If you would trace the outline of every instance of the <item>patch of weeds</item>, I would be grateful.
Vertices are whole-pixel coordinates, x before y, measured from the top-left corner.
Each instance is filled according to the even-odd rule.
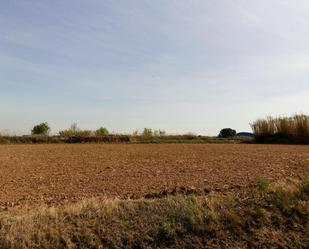
[[[302,212],[299,205],[299,194],[294,192],[285,191],[281,188],[277,188],[272,194],[272,202],[274,206],[278,208],[283,215],[290,221],[296,219]]]
[[[257,226],[262,222],[265,217],[265,213],[263,209],[258,207],[253,207],[253,208],[249,210],[246,214],[247,222],[248,222],[253,226]]]
[[[290,205],[290,199],[286,192],[280,187],[279,186],[272,194],[272,201],[275,206],[280,209],[283,209]]]
[[[203,223],[206,225],[208,225],[212,223],[212,216],[209,214],[205,213],[203,216]]]
[[[269,187],[269,182],[266,180],[262,178],[258,177],[257,179],[256,177],[255,183],[256,187],[260,190],[263,191],[267,191]]]
[[[176,237],[176,233],[175,231],[168,222],[161,222],[158,227],[157,230],[157,243],[160,244],[170,245],[175,241]]]
[[[309,217],[308,214],[304,208],[303,208],[299,205],[294,205],[296,206],[292,206],[285,214],[286,218],[285,223],[287,227],[289,227],[293,228],[295,223],[298,224],[306,223],[309,221]]]
[[[0,248],[3,249],[9,249],[13,247],[8,243],[8,242],[0,240]]]
[[[145,248],[145,244],[143,240],[137,236],[136,237],[132,237],[132,234],[131,236],[125,237],[121,239],[121,241],[120,245],[117,245],[117,247],[114,247],[115,249],[120,248],[125,248],[140,249]],[[111,248],[107,246],[106,248]],[[94,247],[92,248],[96,248],[98,247]]]
[[[299,184],[298,186],[299,194],[301,199],[305,199],[309,194],[309,177],[305,177]]]
[[[249,211],[245,212],[244,219],[245,221],[243,227],[245,231],[249,233],[250,232],[252,231],[252,228],[258,228],[262,227],[264,222],[266,222],[265,218],[265,214],[264,210],[258,207],[256,207],[251,210],[247,210]]]
[[[242,229],[241,224],[242,226],[243,221],[242,217],[232,209],[225,209],[227,210],[222,210],[222,212],[220,215],[220,219],[225,228],[226,228],[231,232],[235,233],[233,234],[241,235],[242,233]]]
[[[209,216],[208,216],[201,210],[193,197],[189,197],[186,201],[185,205],[182,206],[179,211],[179,218],[184,227],[188,232],[197,233],[200,229],[202,225],[208,222],[209,222]]]
[[[260,208],[255,208],[252,212],[251,214],[252,218],[253,218],[257,221],[264,217],[265,215],[264,211]]]

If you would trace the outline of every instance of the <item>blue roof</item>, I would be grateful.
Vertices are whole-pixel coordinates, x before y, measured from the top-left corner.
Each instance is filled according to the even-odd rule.
[[[237,136],[245,136],[250,137],[254,136],[254,134],[250,132],[240,132],[235,135]]]

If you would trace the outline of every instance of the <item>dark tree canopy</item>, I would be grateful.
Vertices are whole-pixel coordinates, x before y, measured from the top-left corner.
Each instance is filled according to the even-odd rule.
[[[48,135],[48,134],[50,130],[50,128],[47,122],[45,122],[34,126],[31,132],[33,136],[34,135]]]
[[[219,136],[221,138],[225,138],[232,137],[236,136],[236,130],[234,130],[230,128],[225,128],[221,130]]]

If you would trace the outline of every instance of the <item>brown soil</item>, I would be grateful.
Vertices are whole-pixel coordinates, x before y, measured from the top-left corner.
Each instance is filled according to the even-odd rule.
[[[206,191],[215,190],[219,191],[253,184],[257,176],[273,181],[289,178],[299,179],[309,174],[309,146],[265,145],[247,145],[237,144],[233,145],[207,144],[200,145],[196,144],[127,145],[113,144],[104,145],[86,144],[77,144],[71,145],[61,144],[59,145],[0,145],[0,207],[13,206],[23,203],[33,203],[42,201],[49,204],[56,204],[61,202],[78,200],[87,197],[102,196],[128,198],[134,198],[143,197],[153,193],[168,192],[178,187],[183,187]]]

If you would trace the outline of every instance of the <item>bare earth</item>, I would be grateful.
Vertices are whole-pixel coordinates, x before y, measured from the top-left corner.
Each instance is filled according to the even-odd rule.
[[[181,186],[198,189],[221,190],[247,185],[254,183],[256,177],[262,177],[272,181],[289,178],[302,178],[309,175],[309,146],[267,145],[223,144],[188,144],[132,145],[108,144],[104,145],[86,144],[71,145],[62,144],[58,145],[0,145],[0,206],[13,206],[24,203],[30,203],[43,202],[51,204],[67,201],[73,201],[88,197],[106,196],[110,197],[133,198],[142,197],[150,193],[155,193],[165,190],[169,191],[177,186]]]

